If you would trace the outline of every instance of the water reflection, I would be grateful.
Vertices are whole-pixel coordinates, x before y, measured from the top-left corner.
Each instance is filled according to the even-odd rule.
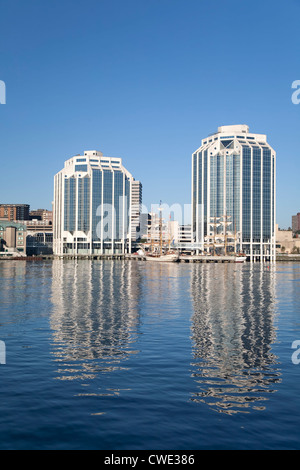
[[[281,380],[278,359],[272,351],[276,336],[274,320],[276,310],[275,293],[275,268],[257,265],[157,265],[133,263],[75,261],[71,262],[55,261],[52,265],[52,299],[53,307],[50,322],[52,333],[52,353],[57,365],[57,379],[70,381],[94,379],[101,374],[126,368],[127,360],[137,353],[137,348],[144,348],[141,353],[146,362],[145,366],[152,374],[153,360],[158,360],[158,368],[163,357],[173,357],[164,366],[164,374],[169,376],[169,384],[174,380],[174,368],[178,366],[176,359],[181,347],[185,350],[188,337],[184,332],[191,317],[193,360],[191,367],[196,389],[190,397],[193,402],[204,403],[216,411],[230,414],[265,409],[266,402]],[[109,386],[104,391],[114,396],[119,390]],[[147,341],[154,342],[152,351],[148,351]],[[143,333],[146,340],[137,342],[138,337]],[[178,367],[179,377],[187,372]],[[187,383],[185,398],[191,390]]]
[[[51,269],[46,264],[41,271],[39,263],[30,263],[23,261],[1,261],[0,266],[0,321],[1,327],[8,325],[20,324],[31,319],[41,318],[43,316],[48,316],[48,312],[43,312],[41,308],[45,298],[45,292],[51,285],[51,280],[49,280],[49,271],[51,274]]]
[[[189,281],[188,266],[180,265],[176,263],[152,263],[151,262],[143,264],[143,288],[141,301],[143,305],[143,312],[147,314],[147,321],[156,324],[161,320],[174,320],[180,316],[185,312],[185,297],[188,292],[186,285]]]
[[[50,324],[53,332],[53,354],[59,365],[57,378],[62,380],[87,379],[94,379],[99,372],[109,372],[121,368],[128,357],[137,352],[132,348],[138,334],[139,322],[140,270],[135,268],[134,279],[132,277],[132,263],[122,263],[78,261],[71,262],[54,261],[53,268],[52,301],[54,306]]]
[[[275,304],[275,268],[266,266],[254,265],[235,266],[229,265],[194,265],[191,274],[191,285],[194,310],[192,321],[192,334],[194,359],[192,374],[196,381],[198,390],[192,396],[191,401],[205,403],[218,412],[230,414],[254,410],[263,410],[269,394],[276,391],[276,386],[280,381],[280,371],[277,366],[278,359],[272,352],[272,345],[277,337],[274,324]]]

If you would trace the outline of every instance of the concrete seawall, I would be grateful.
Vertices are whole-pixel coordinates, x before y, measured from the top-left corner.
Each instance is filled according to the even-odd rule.
[[[140,255],[120,254],[108,255],[110,254],[100,255],[66,255],[61,256],[53,255],[47,255],[24,257],[0,257],[0,261],[33,261],[56,260],[91,260],[114,261],[146,261],[145,257]],[[180,256],[178,262],[183,263],[242,263],[243,261],[237,257],[231,256]],[[277,255],[276,262],[300,262],[300,255]],[[259,261],[255,262],[259,264]]]

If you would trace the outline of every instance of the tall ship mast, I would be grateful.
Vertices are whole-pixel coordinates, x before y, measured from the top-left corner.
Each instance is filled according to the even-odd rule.
[[[151,248],[150,252],[145,252],[145,257],[147,261],[173,262],[179,261],[179,253],[170,252],[170,237],[168,237],[168,246],[164,246],[163,226],[162,201],[160,201],[159,212],[159,221],[157,225],[156,220],[155,214],[151,214],[150,236],[151,238]],[[157,226],[158,224],[158,237],[155,237],[156,233]],[[158,247],[158,250],[155,250],[155,247]]]

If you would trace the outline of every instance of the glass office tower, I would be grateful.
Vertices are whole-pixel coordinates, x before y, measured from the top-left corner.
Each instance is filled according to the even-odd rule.
[[[66,161],[64,169],[54,176],[54,253],[58,255],[69,254],[122,254],[131,251],[131,187],[134,180],[131,174],[123,167],[121,159],[104,157],[102,153],[95,151],[88,151],[82,156],[78,155]]]
[[[220,127],[217,133],[210,136],[202,141],[202,146],[192,155],[192,215],[193,239],[198,252],[202,252],[227,253],[234,252],[245,253],[250,261],[275,261],[276,170],[276,153],[268,143],[266,135],[249,133],[249,126],[244,125]]]

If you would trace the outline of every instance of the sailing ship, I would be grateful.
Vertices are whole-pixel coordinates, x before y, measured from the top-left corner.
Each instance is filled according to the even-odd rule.
[[[179,254],[173,253],[166,253],[158,254],[152,253],[154,254],[149,254],[145,256],[146,260],[146,261],[166,262],[177,262],[179,259]]]
[[[168,249],[162,245],[164,244],[163,240],[163,225],[162,212],[161,201],[160,206],[159,211],[160,209],[159,228],[159,250],[155,249],[157,245],[155,242],[155,237],[153,232],[153,228],[155,228],[155,223],[154,225],[151,217],[150,233],[151,239],[151,251],[146,253],[145,252],[145,257],[146,261],[157,262],[177,262],[179,259],[179,253],[170,250],[171,240],[169,236],[169,240]]]
[[[208,249],[212,248],[213,254],[215,257],[217,254],[217,248],[221,249],[224,253],[224,257],[231,256],[235,256],[235,263],[243,263],[248,259],[245,255],[237,252],[237,245],[238,239],[240,234],[236,232],[236,223],[235,226],[234,234],[227,229],[233,224],[230,220],[231,216],[227,215],[227,210],[222,217],[212,217],[209,225],[213,228],[213,232],[210,236],[206,237],[206,245]],[[221,226],[223,226],[221,233],[217,230]],[[231,251],[229,251],[229,247],[231,247]]]

